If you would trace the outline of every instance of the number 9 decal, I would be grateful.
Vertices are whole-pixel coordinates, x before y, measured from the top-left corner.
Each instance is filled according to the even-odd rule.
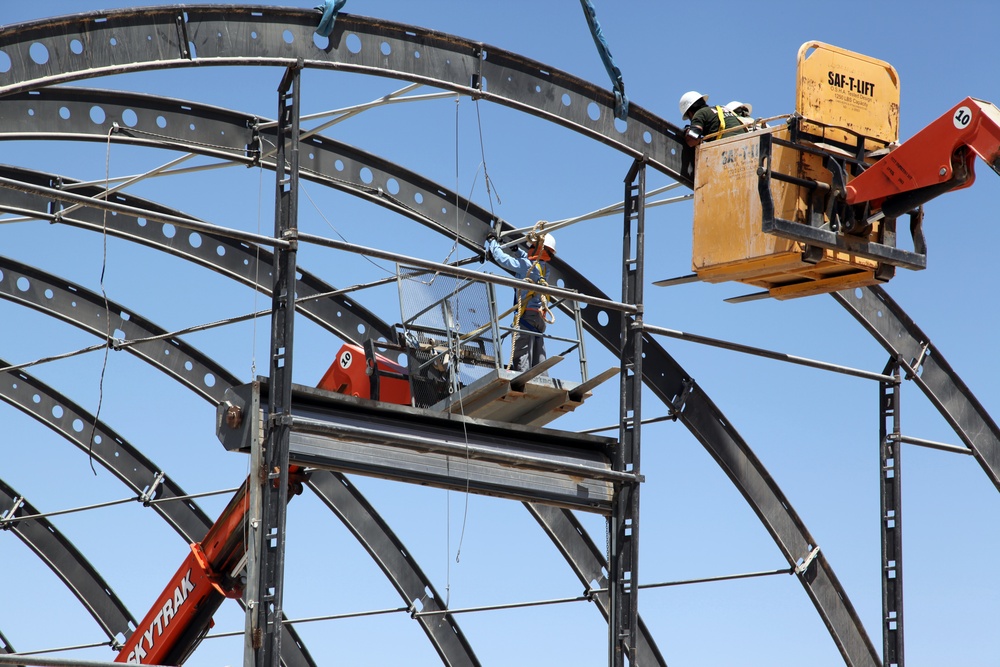
[[[967,106],[963,106],[957,109],[953,117],[953,122],[956,128],[961,130],[968,126],[972,118],[971,110]]]

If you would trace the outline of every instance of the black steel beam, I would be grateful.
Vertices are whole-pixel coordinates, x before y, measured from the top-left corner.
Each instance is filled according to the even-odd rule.
[[[886,375],[895,374],[895,380],[880,383],[879,405],[880,411],[880,486],[882,603],[883,667],[904,667],[902,538],[901,459],[900,425],[901,420],[899,364],[891,359],[884,371]]]
[[[893,299],[881,287],[875,286],[860,290],[845,290],[831,295],[853,315],[893,358],[899,360],[907,379],[915,383],[950,425],[958,436],[968,447],[994,485],[1000,490],[1000,429],[997,424],[927,336]]]
[[[291,406],[289,460],[291,464],[364,474],[458,490],[464,490],[519,500],[538,501],[600,513],[609,513],[613,481],[636,480],[633,474],[613,472],[609,456],[614,440],[562,431],[524,427],[436,413],[428,410],[378,403],[296,386]],[[230,451],[249,451],[257,428],[271,418],[267,399],[260,381],[232,388],[221,408],[216,428],[221,442]],[[227,426],[224,413],[233,405],[246,417],[237,429]],[[262,414],[255,414],[254,406],[259,404]]]
[[[0,516],[8,519],[0,524],[0,530],[9,530],[25,543],[56,574],[81,602],[102,628],[110,640],[109,645],[129,636],[137,623],[110,586],[65,536],[49,521],[44,517],[17,520],[16,516],[32,516],[40,513],[36,508],[0,479]]]
[[[607,89],[530,59],[490,45],[413,26],[348,14],[340,16],[328,41],[315,38],[318,13],[306,9],[245,5],[179,5],[121,9],[27,22],[0,29],[0,46],[10,57],[11,67],[0,75],[0,96],[82,79],[151,69],[203,65],[248,65],[285,67],[299,61],[307,68],[321,68],[391,77],[422,83],[502,104],[549,120],[604,143],[632,157],[648,159],[650,165],[691,187],[693,151],[682,142],[680,129],[630,102],[627,124],[622,132],[615,126],[613,93]],[[29,53],[34,44],[45,48],[50,58],[43,64],[36,63]],[[595,120],[587,110],[597,109]]]

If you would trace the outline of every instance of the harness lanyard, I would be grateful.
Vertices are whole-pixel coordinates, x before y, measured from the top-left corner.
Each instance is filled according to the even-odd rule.
[[[522,297],[522,290],[517,290],[517,309],[515,313],[512,327],[513,331],[511,346],[510,365],[513,366],[514,360],[514,351],[519,334],[520,320],[535,293],[534,291],[527,291]],[[551,312],[547,307],[548,299],[548,295],[540,294],[541,306],[539,309],[542,314],[543,320],[550,324],[554,323],[554,319],[548,320],[544,315]],[[545,284],[545,269],[541,262],[536,260],[532,268],[538,271],[539,277],[538,283]],[[530,274],[531,270],[530,268],[525,278],[530,282]]]
[[[718,116],[719,124],[718,137],[721,138],[727,129],[726,124],[725,118],[725,114],[724,110],[722,106],[716,105],[715,108]]]

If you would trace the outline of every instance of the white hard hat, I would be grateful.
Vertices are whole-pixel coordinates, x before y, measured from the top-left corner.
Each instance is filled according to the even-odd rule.
[[[696,91],[689,91],[680,97],[679,107],[682,118],[687,118],[687,114],[690,108],[699,100],[707,102],[708,98],[708,95],[703,95]]]
[[[548,233],[543,236],[543,243],[542,241],[543,248],[547,249],[553,256],[556,252],[556,241],[554,237],[551,233]]]
[[[752,114],[752,105],[748,103],[744,103],[734,100],[725,105],[724,108],[729,111],[734,112],[741,107],[746,109],[747,114]]]

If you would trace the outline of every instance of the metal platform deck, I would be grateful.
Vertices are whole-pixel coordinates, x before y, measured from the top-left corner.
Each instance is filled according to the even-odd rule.
[[[433,405],[429,410],[534,427],[544,426],[563,415],[574,410],[590,397],[592,389],[619,373],[618,368],[612,368],[584,383],[577,383],[550,377],[544,373],[563,358],[556,355],[523,373],[502,369],[492,371],[469,385]]]

